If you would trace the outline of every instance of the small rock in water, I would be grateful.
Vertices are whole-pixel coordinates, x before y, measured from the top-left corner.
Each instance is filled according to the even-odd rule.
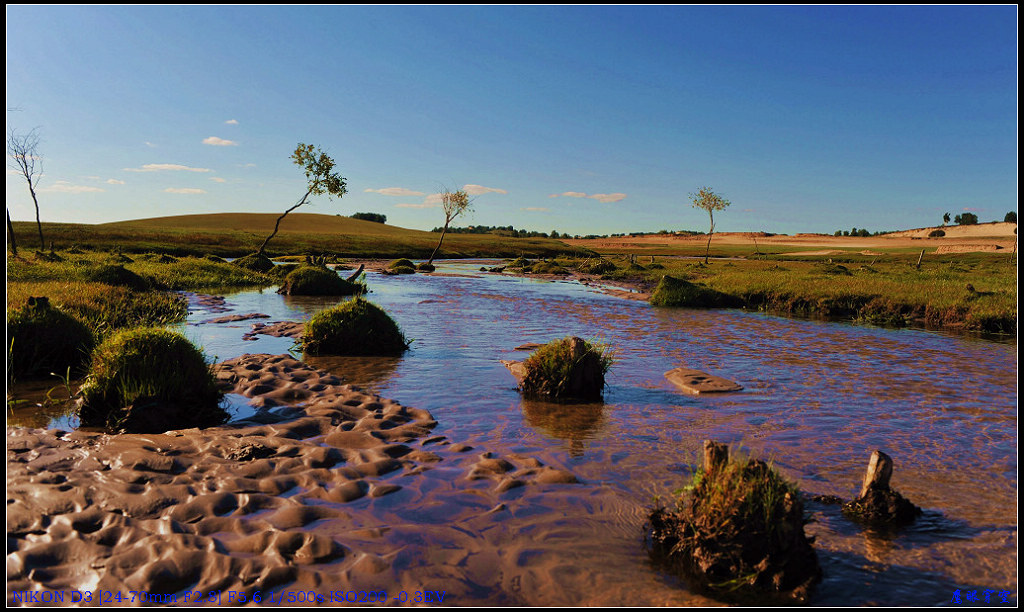
[[[695,394],[717,392],[729,392],[743,390],[742,386],[730,380],[708,374],[702,371],[680,367],[666,372],[665,377],[674,384],[686,391]]]

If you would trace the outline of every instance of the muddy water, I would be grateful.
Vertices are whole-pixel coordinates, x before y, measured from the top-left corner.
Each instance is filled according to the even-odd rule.
[[[480,263],[443,263],[438,271],[466,276],[369,276],[370,299],[384,307],[415,342],[403,358],[310,358],[308,362],[403,404],[429,410],[439,423],[435,433],[502,453],[522,453],[575,473],[584,484],[517,488],[502,494],[508,506],[499,519],[466,519],[474,498],[439,481],[350,504],[378,518],[386,533],[381,550],[399,550],[392,563],[403,589],[430,589],[457,576],[462,587],[449,603],[666,605],[709,604],[652,563],[643,544],[643,521],[653,499],[685,484],[704,438],[718,439],[768,459],[806,492],[853,497],[871,450],[883,449],[897,462],[893,485],[927,512],[915,525],[896,534],[871,534],[843,520],[836,507],[810,504],[816,522],[809,525],[826,576],[811,602],[816,605],[934,605],[950,602],[956,590],[1016,601],[1017,543],[1016,345],[949,334],[789,319],[744,312],[658,309],[580,285],[475,273]],[[526,342],[543,342],[570,334],[606,342],[616,356],[602,404],[566,405],[522,400],[500,359],[524,359],[513,347]],[[269,321],[305,319],[335,301],[321,298],[286,298],[267,290],[228,294],[228,313],[194,312],[183,330],[220,361],[246,353],[283,353],[293,342],[278,337],[241,341],[251,322],[206,324],[202,321],[227,314],[266,313]],[[662,373],[682,365],[739,381],[745,391],[717,396],[689,396],[673,388]]]
[[[791,319],[737,311],[658,309],[580,285],[475,273],[480,263],[446,263],[438,270],[467,276],[370,276],[371,299],[385,308],[415,342],[401,359],[322,358],[309,361],[396,401],[430,410],[439,422],[439,433],[506,451],[532,454],[576,473],[586,485],[555,493],[526,493],[517,515],[486,539],[515,540],[523,573],[520,594],[526,602],[644,605],[701,602],[653,566],[642,543],[644,515],[654,497],[681,486],[696,462],[702,440],[710,438],[741,446],[756,456],[769,458],[806,492],[853,497],[870,452],[880,448],[896,459],[894,486],[927,511],[921,521],[897,534],[869,534],[843,520],[836,507],[811,504],[816,521],[807,528],[815,536],[825,575],[813,604],[933,605],[951,601],[955,590],[996,591],[1016,600],[1017,541],[1016,345],[951,334]],[[524,358],[514,347],[525,342],[543,342],[570,334],[606,342],[617,357],[602,404],[562,405],[523,400],[499,359]],[[221,360],[245,352],[283,352],[291,341],[272,337],[240,343],[244,323],[187,326],[188,332]],[[333,300],[281,297],[266,290],[227,296],[234,313],[264,312],[274,320],[307,318]],[[693,397],[676,390],[662,375],[677,365],[695,368],[738,381],[746,390],[733,394]],[[529,580],[531,556],[548,556],[543,568],[560,568],[556,578]],[[445,569],[417,563],[415,577],[426,584]],[[505,593],[493,593],[493,602],[506,601]],[[191,322],[215,315],[196,313]]]

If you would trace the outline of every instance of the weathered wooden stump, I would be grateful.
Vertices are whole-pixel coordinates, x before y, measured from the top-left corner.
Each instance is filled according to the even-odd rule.
[[[923,511],[889,486],[893,470],[893,460],[879,449],[872,453],[863,481],[859,497],[843,505],[843,512],[854,519],[875,527],[890,527],[902,525],[912,522]]]
[[[703,447],[704,454],[703,463],[704,471],[710,473],[719,467],[728,464],[728,449],[727,445],[710,440],[705,440]]]

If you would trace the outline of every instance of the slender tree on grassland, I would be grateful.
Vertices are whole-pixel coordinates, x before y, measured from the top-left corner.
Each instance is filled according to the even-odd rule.
[[[258,255],[265,256],[265,249],[270,240],[278,233],[280,224],[286,215],[303,205],[310,196],[322,195],[326,194],[330,197],[342,197],[347,191],[346,179],[334,171],[335,162],[317,147],[300,142],[291,157],[296,164],[303,168],[307,179],[307,191],[298,202],[278,217],[272,234],[266,238],[257,251]]]
[[[460,190],[452,192],[446,188],[441,194],[441,203],[446,217],[445,221],[438,244],[432,253],[427,263],[431,264],[438,252],[451,222],[460,215],[471,210],[472,203],[466,191]]]
[[[46,249],[41,226],[39,206],[36,191],[40,179],[42,175],[42,163],[38,152],[39,138],[35,128],[25,134],[19,134],[14,128],[10,128],[7,137],[7,151],[9,159],[9,165],[16,170],[26,181],[35,206],[36,218],[41,250]],[[11,225],[8,211],[8,229],[13,241],[13,229]]]
[[[715,193],[708,187],[701,187],[696,194],[692,193],[690,195],[693,207],[708,211],[710,222],[710,228],[708,234],[708,239],[704,264],[708,263],[709,252],[711,239],[714,229],[714,223],[713,212],[723,210],[732,203]]]
[[[943,226],[944,226],[950,222],[951,217],[949,212],[946,212],[943,216]]]

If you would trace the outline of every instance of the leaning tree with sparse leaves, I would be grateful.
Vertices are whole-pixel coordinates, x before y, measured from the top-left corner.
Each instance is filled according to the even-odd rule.
[[[430,265],[440,249],[442,242],[451,222],[460,215],[471,210],[472,201],[470,200],[467,192],[463,190],[458,190],[454,192],[446,189],[441,194],[441,202],[446,218],[438,243],[431,255],[427,263]]]
[[[271,235],[266,238],[256,253],[260,256],[265,256],[264,252],[268,243],[278,232],[280,224],[287,214],[305,204],[310,196],[322,195],[326,194],[330,197],[342,197],[347,191],[346,179],[334,171],[335,161],[318,148],[300,142],[291,157],[296,164],[303,168],[307,179],[307,191],[297,203],[288,209],[276,220],[275,227]]]
[[[696,194],[692,193],[690,195],[693,207],[705,210],[709,213],[710,222],[710,226],[704,264],[706,265],[708,261],[711,238],[714,230],[714,223],[713,212],[723,210],[732,203],[715,193],[708,187],[701,187]]]

